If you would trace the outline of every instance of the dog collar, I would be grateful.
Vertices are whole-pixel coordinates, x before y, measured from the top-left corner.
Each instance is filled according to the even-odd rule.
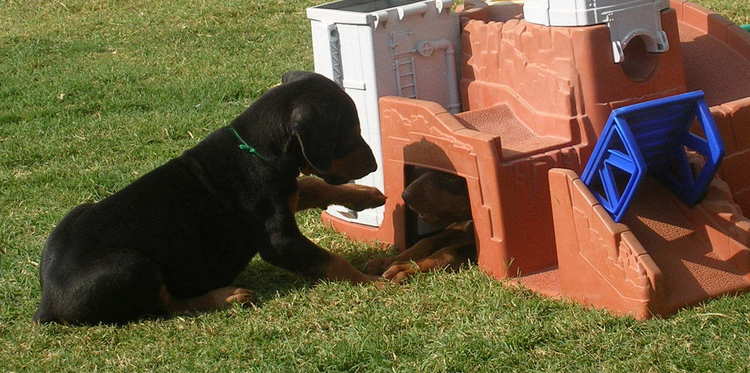
[[[230,130],[240,143],[238,147],[239,149],[244,151],[251,155],[257,156],[259,158],[265,161],[268,161],[268,159],[260,154],[255,148],[246,143],[242,137],[239,134],[233,127],[229,126],[228,129]]]

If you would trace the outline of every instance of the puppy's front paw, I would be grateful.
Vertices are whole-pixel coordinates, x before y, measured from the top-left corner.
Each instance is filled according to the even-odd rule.
[[[391,258],[377,258],[369,260],[365,265],[364,273],[371,275],[380,275],[390,266],[393,261]]]
[[[412,261],[408,262],[399,262],[392,265],[383,273],[383,277],[395,283],[400,283],[406,279],[410,276],[420,271],[419,265]]]
[[[376,188],[369,186],[353,184],[348,184],[344,186],[347,196],[343,202],[344,206],[353,210],[359,211],[384,205],[386,200],[386,196]]]

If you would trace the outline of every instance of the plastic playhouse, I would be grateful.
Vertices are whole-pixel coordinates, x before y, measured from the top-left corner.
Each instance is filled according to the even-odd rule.
[[[403,249],[420,226],[406,210],[400,196],[415,167],[431,168],[465,177],[469,190],[480,267],[495,278],[510,280],[545,295],[564,298],[640,319],[668,315],[683,307],[715,296],[750,290],[750,221],[742,213],[750,213],[750,33],[698,5],[678,0],[604,0],[593,2],[537,0],[489,3],[474,1],[458,12],[451,11],[451,0],[343,0],[307,9],[312,25],[316,71],[335,79],[353,98],[359,110],[363,134],[379,159],[379,171],[358,182],[382,188],[388,199],[384,208],[357,213],[335,206],[322,214],[325,222],[354,239],[389,243]]]

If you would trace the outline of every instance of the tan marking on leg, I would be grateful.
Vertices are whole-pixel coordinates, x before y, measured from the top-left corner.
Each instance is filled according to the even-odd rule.
[[[364,283],[381,280],[379,276],[373,276],[365,274],[356,269],[346,260],[336,255],[331,254],[331,259],[326,264],[324,273],[325,279],[335,281],[345,280],[354,283]]]
[[[427,257],[415,261],[403,262],[396,262],[383,273],[383,277],[397,283],[401,282],[410,276],[418,272],[426,272],[442,268],[456,270],[469,259],[469,252],[470,246],[474,244],[474,240],[466,240],[466,241],[455,243],[449,246],[439,249]]]
[[[336,204],[345,206],[354,210],[360,211],[367,208],[373,208],[384,204],[386,197],[376,188],[368,186],[353,184],[331,185],[320,179],[315,177],[303,177],[298,179],[299,199],[296,212],[310,208],[325,208],[330,205]]]
[[[386,199],[385,195],[376,188],[369,186],[354,184],[346,184],[338,186],[336,197],[339,200],[334,200],[333,203],[345,206],[353,210],[359,211],[370,208],[374,208],[382,205],[385,203]]]
[[[293,213],[294,213],[298,211],[299,197],[299,193],[298,191],[289,196],[288,202],[289,210]]]
[[[469,242],[473,241],[473,232],[468,232],[457,229],[444,229],[444,230],[432,236],[424,238],[416,243],[411,247],[395,256],[383,258],[376,258],[368,261],[365,267],[365,272],[372,275],[381,274],[394,263],[401,262],[417,261],[427,257],[446,245],[450,245],[462,242]]]
[[[213,290],[207,293],[197,297],[182,299],[177,298],[171,295],[165,287],[162,287],[160,297],[167,311],[172,314],[179,314],[191,312],[205,312],[230,308],[235,303],[243,305],[251,304],[255,300],[255,296],[253,292],[247,289],[235,287],[225,287]]]
[[[316,177],[306,176],[298,179],[298,197],[297,210],[293,211],[300,211],[312,208],[324,208],[328,206],[328,202],[332,197],[329,190],[331,186],[324,181]]]
[[[395,255],[390,257],[378,258],[371,259],[366,262],[363,272],[370,275],[381,275],[395,260]]]

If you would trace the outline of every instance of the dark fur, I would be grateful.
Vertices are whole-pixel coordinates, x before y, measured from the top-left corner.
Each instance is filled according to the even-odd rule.
[[[99,202],[78,206],[65,216],[48,238],[42,256],[40,271],[42,298],[34,319],[39,322],[90,323],[120,323],[148,316],[168,315],[177,312],[222,308],[241,289],[227,288],[256,253],[272,264],[311,278],[345,279],[357,283],[375,279],[356,270],[345,261],[312,243],[299,232],[294,218],[298,193],[297,177],[301,170],[314,173],[334,185],[361,177],[377,169],[373,155],[362,138],[353,101],[334,83],[318,74],[291,72],[283,76],[283,84],[268,91],[230,124],[266,161],[238,149],[239,142],[227,128],[216,130],[197,145],[140,178],[122,190]]]
[[[426,170],[407,186],[402,196],[408,207],[417,214],[421,220],[442,229],[419,240],[412,246],[395,256],[368,261],[365,272],[372,274],[382,274],[384,278],[400,283],[415,272],[425,272],[443,268],[456,269],[468,261],[476,259],[476,250],[468,191],[465,180],[459,176],[432,170]]]

